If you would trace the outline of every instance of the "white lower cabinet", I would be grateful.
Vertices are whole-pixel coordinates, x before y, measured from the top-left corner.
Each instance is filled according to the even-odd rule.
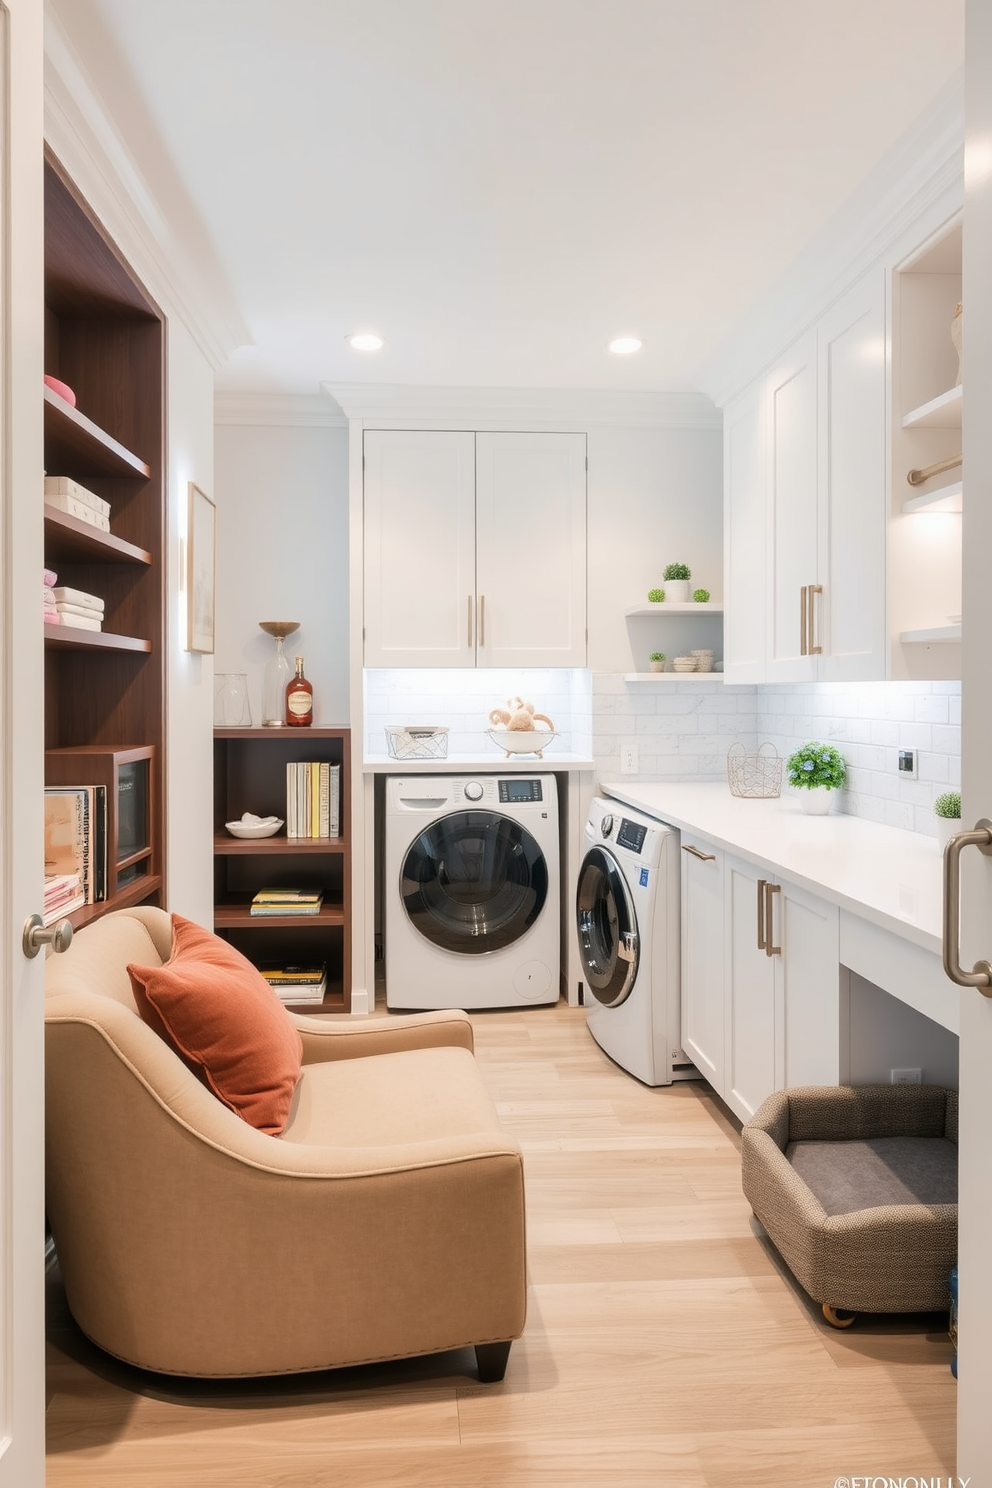
[[[692,846],[704,857],[683,851],[683,1043],[694,1062],[738,1117],[745,1122],[772,1091],[790,1086],[839,1083],[840,1069],[840,1003],[839,914],[837,907],[683,832],[683,847]]]

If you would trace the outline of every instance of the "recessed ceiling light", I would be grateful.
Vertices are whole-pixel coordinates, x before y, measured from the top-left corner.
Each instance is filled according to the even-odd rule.
[[[642,339],[632,335],[624,335],[614,338],[608,345],[609,352],[619,355],[630,354],[639,351],[643,345]]]
[[[383,338],[376,333],[368,332],[352,334],[346,338],[351,348],[358,351],[371,352],[380,350],[384,344]]]

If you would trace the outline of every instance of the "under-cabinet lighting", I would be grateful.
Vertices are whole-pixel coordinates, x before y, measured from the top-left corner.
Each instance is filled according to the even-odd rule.
[[[372,352],[380,350],[384,344],[383,338],[374,332],[361,332],[350,335],[346,338],[351,348],[357,351]]]
[[[632,335],[623,335],[615,338],[608,344],[609,351],[618,355],[632,354],[640,350],[644,343],[640,338]]]

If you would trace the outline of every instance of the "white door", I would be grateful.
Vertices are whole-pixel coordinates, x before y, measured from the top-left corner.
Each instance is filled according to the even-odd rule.
[[[767,606],[766,601],[766,503],[763,388],[760,382],[727,407],[724,413],[724,537],[725,549],[724,676],[727,683],[751,684],[765,682]]]
[[[477,665],[491,667],[544,666],[583,667],[586,663],[586,585],[587,581],[586,436],[580,433],[477,433],[476,504],[478,603]]]
[[[44,1481],[44,1332],[43,959],[26,959],[21,948],[24,919],[41,909],[43,882],[43,664],[40,589],[43,566],[42,503],[42,224],[42,0],[9,0],[0,7],[0,112],[5,170],[0,180],[0,346],[0,586],[0,643],[6,664],[0,673],[0,1060],[0,1316],[3,1328],[0,1362],[0,1488],[40,1488]]]
[[[768,469],[768,627],[769,647],[766,678],[768,682],[810,681],[816,677],[816,658],[809,650],[809,586],[817,584],[817,337],[813,330],[796,342],[766,381]]]
[[[816,675],[823,681],[879,680],[885,676],[886,466],[886,379],[884,285],[882,269],[872,270],[818,325],[819,435],[818,439],[819,497],[817,592],[812,603],[813,644],[821,647]]]
[[[992,773],[989,750],[992,733],[992,690],[989,679],[989,638],[992,634],[992,593],[987,580],[992,557],[992,424],[987,412],[992,405],[992,203],[992,10],[985,0],[967,0],[965,207],[963,299],[965,306],[964,390],[963,631],[962,828],[973,827],[981,817],[992,819]],[[992,999],[978,990],[962,989],[960,1027],[960,1124],[958,1473],[976,1486],[992,1483],[992,1433],[989,1422],[989,1399],[992,1388],[992,1268],[989,1245],[992,1234]],[[962,964],[969,970],[979,959],[992,961],[992,858],[967,848],[963,856]]]
[[[682,922],[682,1046],[695,1065],[718,1093],[723,1094],[725,1078],[725,1009],[723,939],[724,892],[723,887],[723,855],[705,841],[683,831],[682,836],[681,906]]]
[[[364,438],[364,663],[369,667],[470,667],[476,665],[475,484],[475,435],[470,432],[434,431],[366,431]]]

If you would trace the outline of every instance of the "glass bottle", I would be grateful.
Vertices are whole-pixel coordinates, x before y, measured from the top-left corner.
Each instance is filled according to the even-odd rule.
[[[264,727],[281,727],[285,726],[286,700],[286,688],[294,673],[284,652],[284,638],[299,629],[299,622],[283,621],[259,622],[260,627],[276,641],[276,651],[264,667],[262,695],[262,722]]]
[[[285,721],[288,726],[310,726],[313,721],[313,687],[304,676],[303,667],[303,657],[295,657],[296,674],[290,681],[286,690],[286,702]]]

